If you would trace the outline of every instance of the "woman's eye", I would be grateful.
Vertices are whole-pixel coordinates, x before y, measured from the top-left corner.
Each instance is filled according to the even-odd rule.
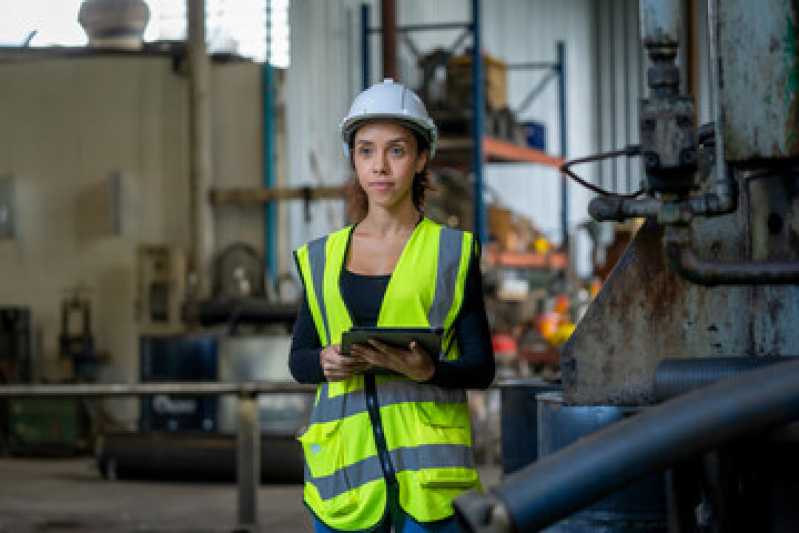
[[[367,156],[371,153],[371,149],[367,147],[360,147],[358,150],[358,154],[363,156]]]
[[[391,150],[391,154],[395,156],[400,156],[404,155],[405,151],[402,147],[392,147]]]

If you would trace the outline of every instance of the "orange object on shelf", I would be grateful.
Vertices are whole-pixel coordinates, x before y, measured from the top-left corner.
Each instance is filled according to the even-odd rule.
[[[538,324],[539,332],[548,342],[554,346],[559,346],[566,342],[576,328],[575,324],[558,312],[549,312],[543,314],[539,317]]]
[[[518,346],[514,337],[505,333],[494,333],[492,336],[492,345],[496,358],[503,360],[516,358],[518,351]]]
[[[532,268],[562,270],[566,268],[568,263],[568,258],[564,253],[560,252],[542,254],[535,252],[523,252],[501,251],[487,247],[484,252],[485,259],[489,265],[494,266],[522,268]]]
[[[482,139],[483,151],[483,156],[486,161],[501,162],[524,162],[541,164],[558,170],[564,161],[560,158],[551,155],[539,150],[484,135]],[[471,153],[473,143],[471,137],[441,137],[432,166],[450,166],[468,168],[472,166]]]
[[[484,157],[489,160],[500,161],[525,162],[537,163],[556,168],[559,168],[564,163],[563,159],[552,156],[542,151],[532,148],[515,144],[510,142],[491,137],[483,136],[483,145]]]

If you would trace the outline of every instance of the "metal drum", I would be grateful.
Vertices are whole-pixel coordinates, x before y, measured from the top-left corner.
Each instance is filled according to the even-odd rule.
[[[503,474],[509,474],[535,461],[538,456],[538,410],[536,402],[536,395],[543,392],[556,391],[560,389],[559,385],[536,379],[508,379],[499,384],[501,395],[501,445]]]
[[[291,346],[291,335],[271,334],[258,336],[232,336],[223,338],[220,342],[219,367],[219,381],[226,382],[259,381],[282,382],[293,382],[288,366],[288,358]],[[294,436],[301,427],[307,423],[314,396],[310,394],[280,394],[260,395],[259,400],[259,420],[262,434]],[[218,430],[222,433],[235,434],[237,426],[237,397],[228,395],[219,399],[218,406]]]
[[[664,475],[658,474],[643,479],[601,500],[595,504],[546,529],[550,533],[575,533],[654,532],[667,531],[667,516]],[[582,437],[597,431],[635,413],[635,408],[615,406],[579,406],[565,405],[560,391],[537,394],[538,414],[538,450],[541,457],[556,452]]]

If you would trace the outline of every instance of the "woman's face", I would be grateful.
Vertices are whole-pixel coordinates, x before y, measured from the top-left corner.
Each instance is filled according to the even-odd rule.
[[[427,161],[427,151],[419,153],[416,138],[410,130],[394,121],[373,121],[363,125],[355,133],[352,150],[352,160],[358,180],[368,197],[369,207],[378,206],[390,209],[406,202],[412,202],[412,185],[415,174],[423,170]]]

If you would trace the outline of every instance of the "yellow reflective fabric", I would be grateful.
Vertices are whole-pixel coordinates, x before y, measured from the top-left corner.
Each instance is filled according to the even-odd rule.
[[[431,306],[434,296],[441,227],[425,219],[417,227],[410,237],[398,260],[388,284],[378,318],[378,326],[421,327],[429,327],[427,311]]]
[[[400,376],[376,376],[376,386],[381,403],[380,413],[387,446],[400,486],[400,503],[405,512],[422,522],[444,519],[453,514],[452,500],[464,491],[480,485],[471,455],[471,432],[464,391],[449,391],[428,385],[417,384]],[[355,376],[345,381],[324,384],[319,387],[311,425],[300,438],[306,458],[305,501],[320,520],[334,529],[354,531],[370,529],[382,518],[386,502],[386,489],[368,413],[363,402],[364,376]],[[445,339],[452,340],[452,326],[460,310],[469,263],[476,246],[471,234],[447,229],[424,218],[417,226],[405,246],[389,281],[376,325],[390,327],[430,327],[429,314],[438,297],[437,284],[445,276],[448,299],[444,299],[444,316]],[[311,312],[322,346],[340,343],[341,335],[353,325],[340,291],[339,280],[344,265],[352,226],[327,235],[323,251],[318,240],[314,253],[309,253],[307,244],[295,253]],[[458,356],[457,342],[451,342],[446,357],[452,360]],[[443,231],[448,231],[446,249],[440,249]],[[324,264],[314,264],[321,256]],[[438,264],[442,256],[447,263]],[[321,279],[323,287],[314,285]]]

